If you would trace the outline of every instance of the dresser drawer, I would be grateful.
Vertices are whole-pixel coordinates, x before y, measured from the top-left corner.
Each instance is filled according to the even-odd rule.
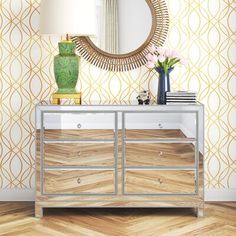
[[[106,170],[60,170],[48,170],[44,172],[44,194],[79,194],[112,194],[115,190],[114,171]]]
[[[175,167],[180,166],[195,166],[195,149],[193,144],[186,143],[186,144],[182,143],[160,144],[134,144],[128,143],[130,144],[126,144],[125,154],[126,160],[126,166],[134,166],[138,167],[153,166]]]
[[[196,137],[196,113],[185,113],[184,111],[176,112],[170,112],[166,113],[164,111],[159,113],[151,112],[146,112],[128,113],[130,112],[125,113],[124,122],[126,123],[124,124],[126,131],[126,138],[131,139],[175,139],[192,138]],[[185,132],[185,130],[189,130],[189,132]]]
[[[66,144],[62,143],[60,144],[45,144],[44,149],[44,160],[45,166],[101,166],[103,167],[108,166],[114,166],[114,144]]]
[[[78,129],[74,128],[76,129],[45,129],[44,132],[44,137],[47,141],[47,139],[60,140],[78,140],[83,139],[87,140],[92,140],[96,139],[97,140],[101,140],[114,139],[114,130],[110,129],[90,129],[92,130],[84,129]]]
[[[51,113],[45,113],[44,115],[43,124],[45,132],[44,133],[44,137],[47,139],[67,139],[65,140],[72,139],[114,139],[115,119],[115,112],[100,113],[102,112],[87,112],[69,113],[57,113],[59,112]]]
[[[127,129],[126,132],[126,138],[129,139],[169,139],[180,139],[187,138],[184,134],[180,129]]]
[[[125,193],[128,194],[195,194],[195,175],[194,171],[178,170],[130,170],[126,171],[125,180]]]

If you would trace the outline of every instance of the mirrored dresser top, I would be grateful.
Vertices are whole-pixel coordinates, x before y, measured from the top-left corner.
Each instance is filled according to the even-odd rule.
[[[151,101],[150,104],[146,105],[145,104],[141,105],[139,105],[137,100],[127,101],[116,101],[112,102],[108,101],[83,101],[81,105],[77,105],[71,100],[65,101],[67,100],[61,101],[63,102],[59,105],[53,104],[52,101],[48,100],[43,100],[38,103],[37,106],[136,106],[140,107],[157,106],[200,106],[204,105],[199,102],[193,103],[192,104],[188,103],[184,104],[185,103],[173,104],[167,104],[169,105],[163,104],[157,104],[156,101]]]
[[[50,101],[42,101],[35,106],[41,110],[51,110],[55,111],[66,110],[88,110],[86,111],[92,110],[121,111],[158,111],[156,110],[163,111],[174,110],[178,111],[183,110],[198,110],[203,108],[203,104],[199,103],[199,102],[191,104],[176,104],[160,105],[153,101],[148,105],[138,105],[137,99],[136,101],[126,101],[112,102],[114,103],[108,102],[100,102],[92,101],[94,102],[88,101],[84,101],[83,100],[82,105],[75,105],[72,101],[70,102],[71,103],[62,101],[61,105],[56,105],[54,104]]]

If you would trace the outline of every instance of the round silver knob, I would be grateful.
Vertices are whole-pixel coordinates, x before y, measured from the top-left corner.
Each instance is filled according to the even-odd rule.
[[[79,184],[81,183],[81,179],[79,177],[77,180],[78,185]]]
[[[83,126],[81,124],[77,124],[77,128],[79,129]]]

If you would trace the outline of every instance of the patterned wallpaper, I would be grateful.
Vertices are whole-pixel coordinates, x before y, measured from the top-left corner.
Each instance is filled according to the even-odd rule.
[[[198,99],[206,105],[205,129],[206,133],[206,153],[205,157],[206,169],[206,188],[236,188],[236,78],[235,73],[236,37],[235,33],[236,25],[235,11],[236,5],[235,0],[167,0],[170,13],[170,29],[166,46],[180,50],[189,60],[188,67],[177,67],[172,73],[171,83],[173,89],[189,89],[198,91]],[[53,56],[57,54],[57,43],[60,39],[39,36],[39,6],[40,0],[0,0],[0,7],[0,188],[30,188],[34,186],[34,106],[41,100],[49,99],[50,95],[55,91],[56,87],[53,77]],[[112,73],[98,69],[83,60],[78,88],[83,91],[83,102],[95,101],[116,103],[133,100],[141,89],[150,89],[154,97],[157,89],[157,75],[144,67],[136,70],[124,73]]]

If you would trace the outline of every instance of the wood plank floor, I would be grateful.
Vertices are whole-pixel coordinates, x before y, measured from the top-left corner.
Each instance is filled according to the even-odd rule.
[[[80,236],[100,236],[104,235],[115,236],[125,236],[168,235],[172,236],[183,235],[204,235],[225,236],[236,235],[236,202],[232,203],[225,203],[211,204],[209,203],[205,205],[205,218],[197,218],[194,216],[193,209],[49,209],[45,210],[45,216],[41,219],[34,218],[34,203],[28,202],[8,202],[10,203],[2,202],[0,205],[0,235],[19,236],[69,236],[73,235]]]

